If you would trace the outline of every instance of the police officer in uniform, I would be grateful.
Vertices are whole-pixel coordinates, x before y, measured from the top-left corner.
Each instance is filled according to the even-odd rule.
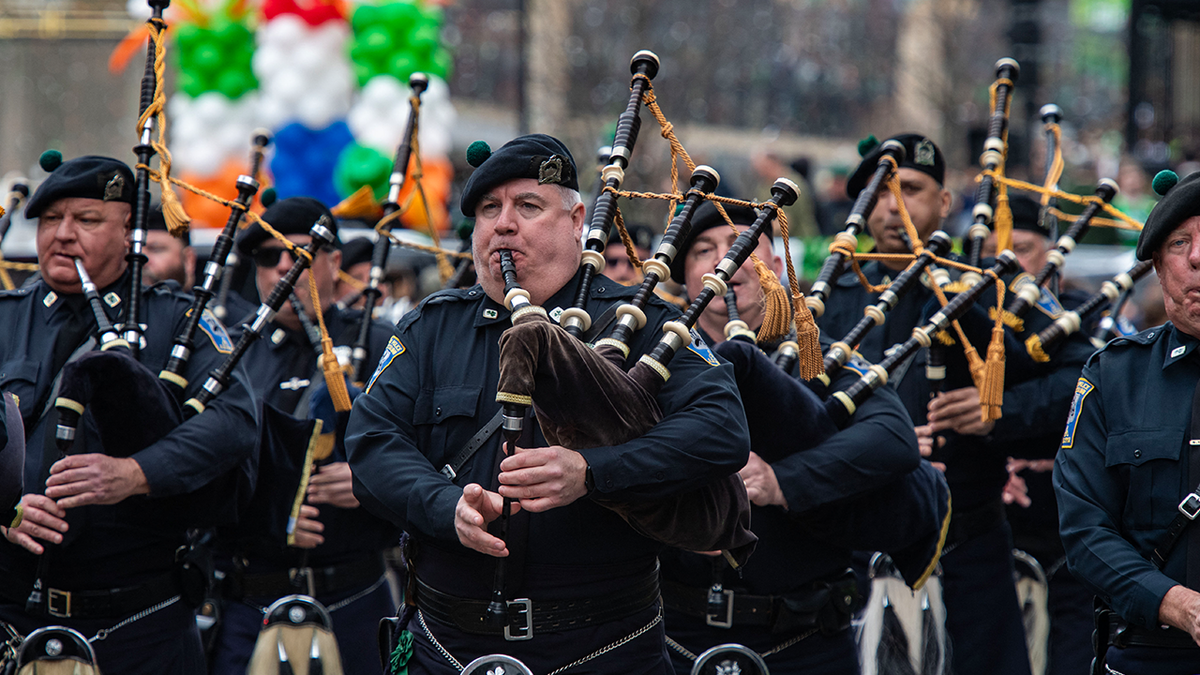
[[[585,207],[579,202],[577,170],[569,152],[558,139],[538,134],[514,139],[481,162],[466,185],[460,205],[465,216],[474,217],[473,254],[481,283],[471,288],[437,292],[400,321],[373,378],[353,409],[347,441],[357,496],[365,506],[403,526],[415,545],[408,553],[417,610],[406,627],[415,635],[409,673],[451,673],[481,655],[503,653],[519,659],[535,672],[549,672],[576,662],[571,672],[671,673],[658,604],[657,544],[633,531],[619,516],[591,501],[593,495],[615,500],[646,499],[670,495],[731,474],[745,464],[748,451],[745,419],[728,364],[721,366],[700,341],[680,351],[670,364],[671,376],[657,398],[665,417],[643,437],[615,446],[589,449],[586,456],[565,447],[547,447],[531,418],[513,457],[502,457],[502,436],[484,427],[497,416],[498,339],[510,324],[499,263],[501,250],[512,250],[519,283],[553,318],[572,304],[579,268]],[[505,626],[511,640],[483,621],[498,557],[507,557],[510,606],[520,625]],[[660,325],[678,314],[653,297],[646,306],[648,324],[633,337],[627,368],[661,338]],[[584,309],[595,318],[636,291],[599,276]],[[503,495],[516,499],[506,546],[490,528],[500,512]],[[480,447],[464,462],[453,461],[478,432]],[[529,613],[520,611],[515,600],[528,598]]]
[[[1162,288],[1169,322],[1129,337],[1117,337],[1089,359],[1079,379],[1053,475],[1060,513],[1060,529],[1070,569],[1111,611],[1100,611],[1097,624],[1107,664],[1092,671],[1102,673],[1173,675],[1194,674],[1200,666],[1200,531],[1192,520],[1200,509],[1200,462],[1199,363],[1196,353],[1200,336],[1200,175],[1194,172],[1170,189],[1150,213],[1135,250],[1139,260],[1152,260]],[[1155,179],[1156,191],[1162,186],[1162,177]]]
[[[247,518],[236,530],[220,533],[218,566],[224,571],[222,622],[209,671],[224,674],[245,672],[267,607],[279,597],[296,593],[311,594],[329,609],[346,672],[381,673],[375,637],[378,620],[395,612],[384,574],[383,551],[399,541],[399,528],[361,508],[353,495],[350,471],[342,441],[348,413],[334,414],[318,359],[321,342],[307,331],[317,325],[309,289],[309,274],[315,280],[325,323],[342,361],[349,361],[351,344],[357,339],[363,312],[337,309],[333,290],[342,252],[334,248],[320,250],[296,284],[295,293],[305,311],[304,324],[291,303],[286,303],[264,331],[264,338],[253,343],[244,360],[256,393],[265,407],[260,423],[275,424],[279,415],[323,419],[322,433],[332,441],[333,453],[319,462],[313,470],[295,528],[292,547],[277,529],[264,529],[257,517]],[[248,227],[238,240],[239,253],[246,259],[255,261],[259,295],[265,298],[295,262],[284,246],[256,223]],[[264,509],[282,523],[293,508],[297,485],[277,489],[285,476],[271,470],[302,448],[284,447],[286,435],[264,432],[258,489],[277,503],[262,504],[257,498],[252,508]],[[332,213],[315,198],[295,197],[272,203],[262,217],[297,247],[310,243],[309,228],[322,216],[334,224]],[[369,347],[372,355],[382,354],[391,330],[380,322],[372,322]]]
[[[953,513],[942,561],[947,630],[952,642],[954,673],[1027,675],[1030,671],[1021,616],[1012,579],[1011,533],[1004,517],[1001,490],[1007,478],[1005,462],[1009,452],[989,444],[989,435],[1025,416],[1012,410],[1023,402],[1006,395],[1003,416],[999,421],[983,422],[977,388],[970,386],[950,390],[931,400],[931,388],[924,375],[925,350],[921,350],[907,367],[901,366],[890,379],[916,426],[923,453],[944,462],[953,500]],[[908,132],[892,138],[905,146],[906,154],[897,171],[904,203],[919,236],[925,242],[950,213],[951,195],[943,186],[945,163],[941,151],[929,138]],[[878,363],[892,345],[907,340],[915,326],[922,325],[936,300],[931,289],[919,284],[903,296],[889,313],[887,322],[867,335],[857,349],[868,362]],[[874,302],[853,273],[842,274],[818,323],[823,332],[839,340],[861,319],[864,306]],[[878,253],[910,253],[896,201],[890,191],[884,188],[867,222]],[[846,186],[849,197],[857,197],[877,165],[882,145],[868,152]],[[861,269],[871,284],[882,284],[906,266],[906,262],[868,262]],[[935,435],[946,434],[944,445]]]
[[[753,557],[741,571],[731,569],[722,558],[674,550],[662,556],[667,629],[678,674],[691,671],[694,657],[717,645],[735,642],[762,654],[771,673],[820,673],[854,675],[859,671],[850,619],[858,595],[851,567],[851,548],[842,543],[832,544],[816,534],[817,528],[836,527],[836,512],[855,499],[872,498],[874,490],[917,468],[920,458],[913,426],[896,393],[885,386],[857,410],[852,425],[815,445],[787,455],[775,447],[757,447],[757,424],[773,426],[776,432],[797,437],[817,433],[800,410],[792,410],[788,420],[747,409],[752,435],[750,462],[741,470],[752,504],[752,527],[760,539]],[[701,276],[713,272],[737,237],[710,201],[697,209],[689,239],[680,248],[671,275],[694,295],[703,287]],[[756,330],[763,320],[763,290],[749,261],[730,279],[737,298],[739,318]],[[729,317],[724,298],[716,297],[697,321],[702,337],[724,356],[724,327]],[[761,238],[754,253],[778,275],[783,261],[774,252],[769,235]],[[752,208],[725,205],[725,211],[742,232],[757,216]],[[766,378],[739,373],[738,381],[745,400],[767,384]],[[861,374],[847,367],[834,378],[834,387],[845,388]],[[720,584],[721,606],[709,607],[707,598],[714,583]],[[820,400],[812,396],[818,415],[825,414]],[[799,379],[794,367],[789,376]],[[760,345],[770,352],[774,345]]]
[[[26,218],[36,219],[40,279],[21,289],[0,294],[0,319],[7,328],[0,337],[0,387],[18,397],[27,435],[24,493],[20,516],[3,528],[6,540],[0,544],[0,617],[26,634],[39,626],[63,624],[91,638],[104,673],[203,673],[204,665],[190,597],[180,598],[187,527],[205,523],[212,506],[198,490],[236,473],[253,452],[254,409],[244,372],[237,368],[229,387],[202,413],[129,458],[106,456],[89,414],[82,418],[72,455],[60,458],[54,442],[56,414],[53,409],[58,375],[68,361],[94,347],[95,320],[84,299],[73,259],[80,259],[102,295],[106,311],[113,323],[122,323],[131,285],[125,258],[135,191],[133,174],[124,163],[107,157],[85,156],[63,163],[44,181],[26,207]],[[154,374],[166,366],[173,338],[180,332],[191,299],[160,284],[141,291],[142,319],[146,326],[141,362]],[[233,346],[220,324],[207,312],[201,321],[185,376],[190,381],[184,396],[195,396],[209,372],[223,362]],[[35,578],[40,581],[41,602],[36,601]],[[235,496],[222,488],[220,495],[231,501]]]

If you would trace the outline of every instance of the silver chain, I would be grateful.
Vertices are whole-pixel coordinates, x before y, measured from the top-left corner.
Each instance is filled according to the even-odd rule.
[[[459,672],[463,671],[464,667],[460,662],[447,651],[433,635],[426,623],[422,611],[418,609],[417,616],[420,625],[424,633],[441,655],[447,659]]]
[[[382,584],[386,583],[386,576],[381,576],[373,585],[353,595],[326,607],[326,610],[331,613],[351,604],[377,590]],[[268,608],[243,599],[243,604],[255,609],[265,615]],[[313,600],[318,600],[314,596]]]
[[[639,637],[661,623],[663,617],[661,606],[658,613],[651,622],[630,634],[575,661],[552,671],[547,675],[557,675],[569,669],[587,662],[614,650]],[[447,651],[433,635],[426,623],[422,612],[418,610],[417,615],[418,621],[424,633],[441,655],[449,661],[460,673],[465,668],[458,660]]]
[[[89,643],[105,640],[110,634],[123,627],[148,616],[177,602],[181,599],[181,595],[176,595],[123,620],[110,628],[105,629],[101,629],[92,637],[87,639]]]
[[[765,652],[757,652],[760,657],[765,658],[780,652],[790,647],[811,636],[817,632],[818,628],[813,628],[780,644]],[[691,661],[696,661],[698,656],[668,636],[666,638],[666,644],[684,657]]]
[[[547,675],[557,675],[562,672],[575,666],[580,665],[611,651],[612,651],[635,639],[650,630],[657,625],[661,623],[663,616],[661,606],[657,615],[650,623],[644,626],[633,633],[567,665],[559,668]]]

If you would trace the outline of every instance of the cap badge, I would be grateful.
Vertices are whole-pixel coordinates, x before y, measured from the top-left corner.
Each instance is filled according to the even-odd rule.
[[[914,162],[919,165],[931,167],[935,165],[935,153],[933,143],[927,139],[924,139],[915,146],[914,157]]]
[[[118,172],[106,183],[103,195],[103,201],[109,201],[120,200],[124,191],[125,183],[124,179]]]
[[[538,184],[544,184],[551,183],[560,185],[563,181],[563,173],[564,161],[562,157],[557,155],[553,155],[541,163],[539,169]]]

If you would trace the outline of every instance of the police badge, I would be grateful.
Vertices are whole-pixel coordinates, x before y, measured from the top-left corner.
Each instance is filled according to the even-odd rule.
[[[927,139],[923,139],[915,146],[914,153],[914,162],[919,165],[926,166],[935,166],[935,154],[934,145]]]
[[[120,173],[116,173],[105,185],[103,196],[103,201],[107,201],[120,200],[123,194],[125,182]]]
[[[538,184],[544,184],[551,183],[560,185],[563,181],[563,170],[564,162],[563,158],[558,155],[553,155],[541,163],[539,169]]]

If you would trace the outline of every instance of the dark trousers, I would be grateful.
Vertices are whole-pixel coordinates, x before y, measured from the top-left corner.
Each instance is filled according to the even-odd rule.
[[[364,596],[330,612],[344,671],[349,674],[382,675],[377,638],[378,623],[382,618],[394,615],[395,609],[388,584],[384,583]],[[209,670],[212,675],[243,675],[248,665],[263,622],[263,608],[268,606],[277,598],[248,598],[244,601],[226,600],[222,602],[222,615]],[[368,586],[319,597],[318,601],[327,607],[335,607],[339,602],[363,592]]]
[[[652,622],[660,610],[656,606],[623,619],[561,632],[535,634],[531,640],[508,642],[501,637],[472,635],[425,617],[425,623],[440,645],[463,666],[480,656],[491,654],[505,654],[521,660],[535,673],[548,673],[629,636]],[[674,675],[664,638],[663,625],[659,623],[636,638],[597,657],[565,671],[564,675]],[[407,627],[414,635],[414,653],[408,665],[408,675],[458,675],[459,671],[428,638],[415,612]]]
[[[1122,649],[1111,646],[1107,651],[1107,665],[1111,670],[1124,675],[1195,675],[1200,672],[1200,648],[1160,648],[1137,646],[1132,646]]]
[[[106,639],[91,641],[99,668],[105,675],[204,675],[204,658],[193,609],[181,600],[171,605],[130,623],[108,634]],[[110,629],[126,617],[82,620],[52,617],[34,617],[25,613],[23,607],[4,603],[0,608],[0,620],[10,623],[25,636],[41,626],[62,625],[78,630],[86,639],[96,636],[99,631]]]
[[[951,640],[953,672],[959,675],[1027,675],[1031,674],[1022,618],[1016,595],[1012,554],[1011,532],[1007,522],[963,542],[941,558],[943,573],[943,596],[947,617],[947,631]]]
[[[818,632],[777,653],[764,657],[764,662],[772,675],[858,675],[859,667],[852,630],[844,630],[832,635],[826,635]],[[776,640],[766,638],[771,644],[763,644],[764,635],[741,640],[734,636],[724,635],[728,632],[718,628],[711,628],[706,640],[698,642],[681,636],[675,640],[698,656],[709,647],[734,642],[744,645],[762,653],[787,640],[787,636],[781,636]],[[695,662],[674,649],[669,649],[677,675],[688,675]],[[668,627],[668,634],[675,638],[674,624]],[[764,628],[759,633],[765,633],[768,629]]]
[[[1050,613],[1049,660],[1048,675],[1077,675],[1087,672],[1093,656],[1092,637],[1094,622],[1092,603],[1093,593],[1076,580],[1063,564],[1049,580],[1048,608]]]

